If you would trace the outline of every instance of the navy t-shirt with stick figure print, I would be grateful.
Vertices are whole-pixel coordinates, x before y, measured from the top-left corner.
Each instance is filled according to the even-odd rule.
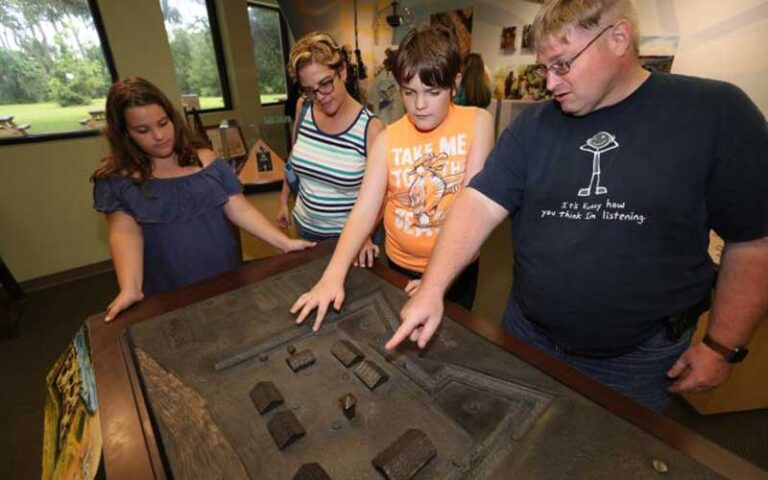
[[[662,328],[664,319],[691,308],[710,292],[715,272],[707,251],[710,227],[727,241],[746,241],[768,236],[768,133],[764,116],[741,90],[727,83],[675,75],[654,73],[631,95],[619,103],[581,117],[566,116],[553,101],[529,107],[504,132],[482,171],[469,185],[511,212],[515,258],[514,281],[505,316],[505,323],[521,313],[557,343],[572,350],[593,355],[613,355],[636,346]]]

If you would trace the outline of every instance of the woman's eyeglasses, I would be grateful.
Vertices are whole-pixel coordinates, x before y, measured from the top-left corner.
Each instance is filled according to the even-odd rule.
[[[335,79],[337,74],[335,74],[332,77],[324,79],[320,82],[316,88],[304,87],[300,89],[302,96],[312,99],[318,94],[327,95],[333,93],[335,86]]]

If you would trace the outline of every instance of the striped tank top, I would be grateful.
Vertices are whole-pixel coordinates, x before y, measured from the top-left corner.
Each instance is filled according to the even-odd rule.
[[[298,194],[293,213],[294,219],[305,229],[318,236],[336,237],[340,234],[351,210],[357,199],[366,165],[366,136],[368,124],[373,116],[369,110],[363,107],[357,117],[347,129],[339,134],[331,135],[320,130],[314,120],[311,107],[300,121],[297,138],[290,157],[293,168],[300,181]]]

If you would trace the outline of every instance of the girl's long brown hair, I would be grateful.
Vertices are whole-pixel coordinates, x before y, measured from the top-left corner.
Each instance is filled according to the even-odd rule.
[[[161,107],[173,124],[175,133],[174,150],[179,166],[202,166],[196,150],[207,146],[202,140],[192,138],[187,130],[184,120],[165,95],[152,83],[140,77],[129,77],[113,84],[108,94],[106,105],[106,127],[103,133],[111,146],[111,154],[103,159],[91,178],[92,181],[103,177],[116,175],[126,177],[137,183],[146,184],[152,176],[152,162],[148,155],[131,139],[127,129],[125,117],[126,110],[131,107],[157,105]]]
[[[489,105],[492,98],[492,93],[489,86],[489,81],[486,74],[484,63],[481,56],[476,53],[470,53],[465,60],[462,76],[462,83],[464,90],[466,105],[472,105],[484,108]]]

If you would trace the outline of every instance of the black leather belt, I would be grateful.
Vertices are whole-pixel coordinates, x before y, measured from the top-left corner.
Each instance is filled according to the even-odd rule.
[[[672,316],[667,319],[665,323],[669,340],[678,340],[690,328],[696,325],[701,314],[705,312],[711,308],[712,302],[711,294],[708,294],[699,302],[684,312]]]

